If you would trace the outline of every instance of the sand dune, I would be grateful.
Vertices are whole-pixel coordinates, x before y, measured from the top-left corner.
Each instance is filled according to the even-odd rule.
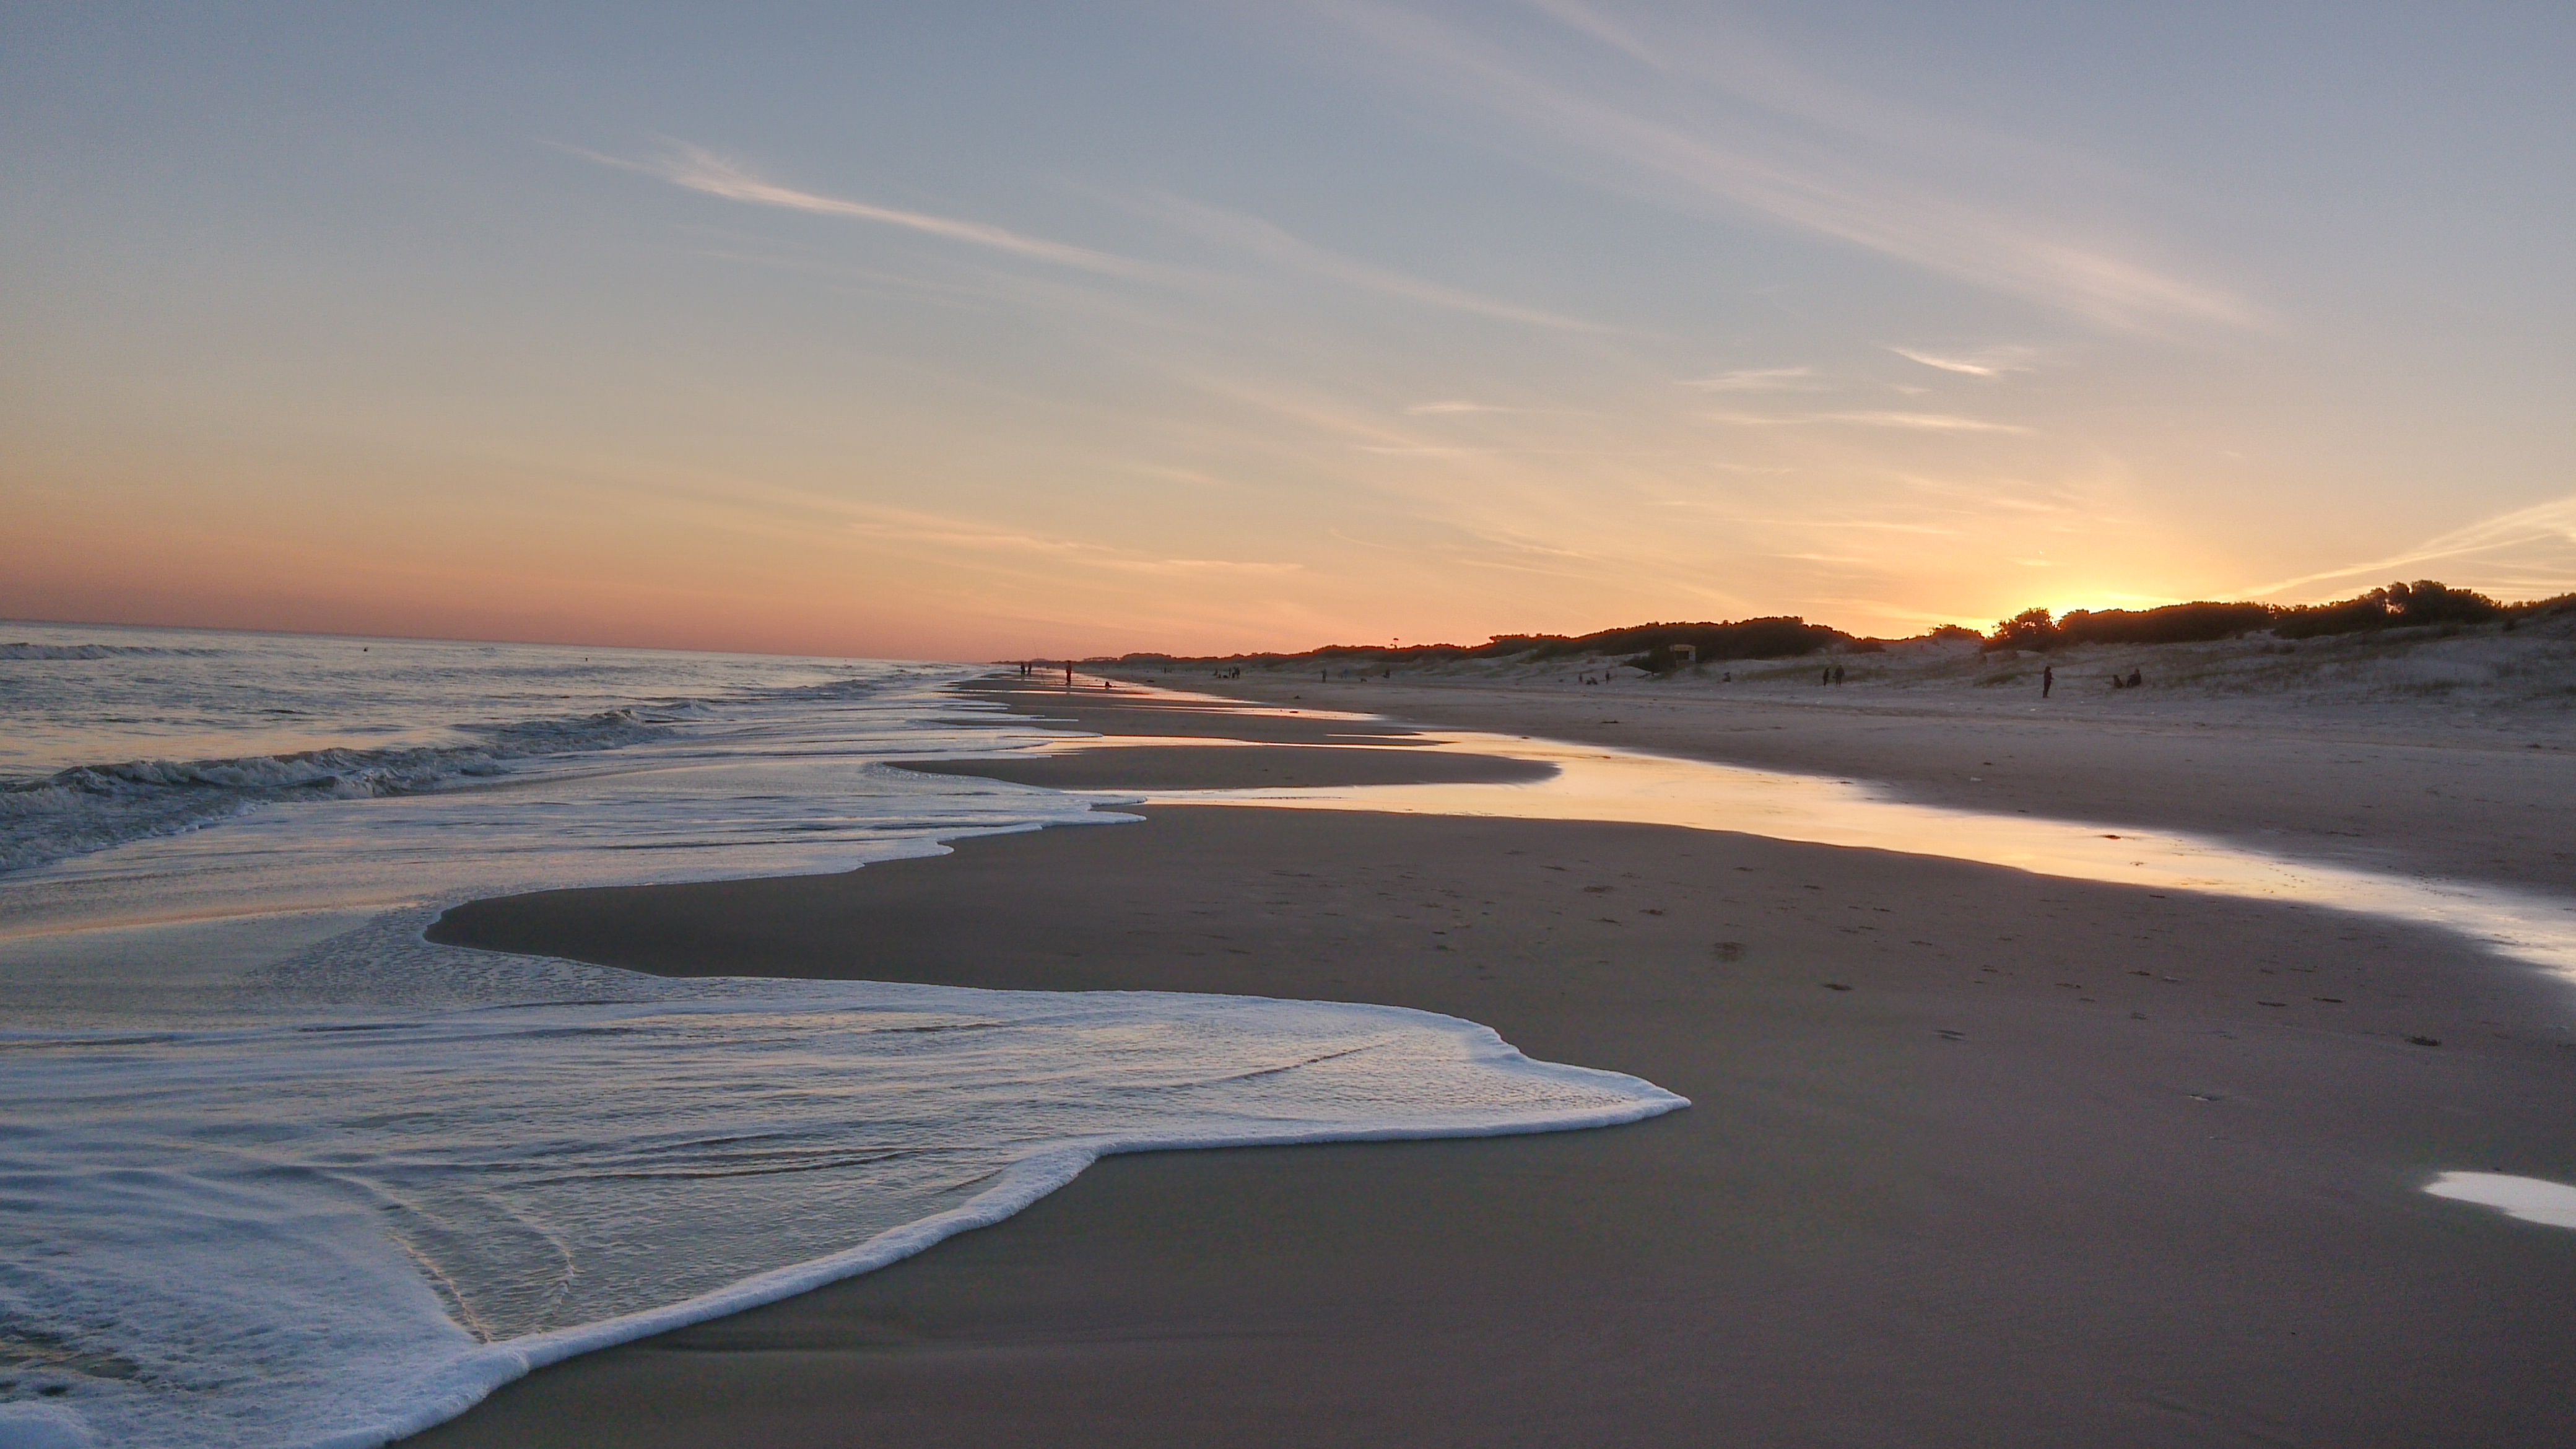
[[[2391,630],[2293,641],[2262,634],[2200,644],[2074,646],[2047,652],[1983,651],[1975,641],[1907,641],[1876,652],[1821,654],[1783,660],[1713,661],[1654,678],[1611,657],[1516,658],[1394,664],[1391,684],[1581,686],[1580,676],[1609,677],[1611,689],[1650,688],[1662,696],[1729,698],[1968,716],[2021,713],[2039,701],[2043,669],[2056,669],[2051,709],[2074,717],[2257,723],[2330,715],[2329,723],[2343,728],[2523,731],[2576,740],[2576,608],[2564,608],[2508,631],[2499,625]],[[1316,682],[1318,666],[1297,661],[1269,663],[1248,662],[1243,684]],[[1180,660],[1170,668],[1109,670],[1196,687],[1208,669]],[[2138,689],[2113,688],[2108,681],[2136,671],[2143,681]],[[1820,685],[1820,672],[1838,667],[1845,672],[1839,687]],[[1361,675],[1335,665],[1332,683],[1352,682]]]

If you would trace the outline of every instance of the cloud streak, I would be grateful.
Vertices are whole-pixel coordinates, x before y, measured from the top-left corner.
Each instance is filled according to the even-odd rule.
[[[2258,325],[2256,309],[2224,290],[2134,259],[2039,204],[1977,200],[1976,192],[2009,187],[2028,195],[2044,160],[2038,147],[2006,137],[1980,137],[1822,82],[1735,35],[1640,34],[1589,6],[1550,0],[1540,8],[1557,24],[1596,45],[1509,44],[1502,26],[1467,29],[1365,0],[1323,0],[1319,12],[1368,37],[1372,53],[1401,62],[1399,84],[1430,87],[1452,103],[1503,122],[1526,156],[1578,180],[1684,211],[1750,212],[1985,288],[2033,300],[2114,326],[2145,331],[2170,322]],[[2049,157],[2047,168],[2066,174],[2081,167]],[[2053,190],[2070,178],[2038,175]]]
[[[1142,557],[1088,541],[997,528],[943,516],[862,504],[843,504],[838,510],[849,516],[848,529],[862,536],[966,552],[1048,558],[1076,566],[1126,573],[1202,576],[1221,574],[1246,575],[1278,575],[1303,571],[1300,563],[1184,557]]]
[[[2563,546],[2572,552],[2556,566],[2557,582],[2576,580],[2576,495],[2569,495],[2483,520],[2424,541],[2414,548],[2359,564],[2298,576],[2240,591],[2242,596],[2258,598],[2300,589],[2308,585],[2358,577],[2368,579],[2420,565],[2467,558],[2514,548]]]
[[[1319,247],[1262,218],[1168,196],[1158,197],[1153,210],[1163,219],[1195,235],[1290,270],[1429,307],[1560,331],[1599,333],[1613,330],[1587,321],[1486,296],[1398,272]]]
[[[1943,371],[1983,378],[1989,378],[2032,370],[2029,348],[1996,348],[1964,356],[1940,354],[1888,344],[1886,351],[1924,366]]]
[[[654,177],[687,190],[739,203],[879,224],[1056,265],[1112,275],[1141,276],[1150,270],[1140,263],[1103,252],[1019,233],[996,225],[888,207],[798,189],[760,177],[735,161],[702,147],[676,143],[654,159],[634,161],[571,147],[557,148],[582,159]]]
[[[1733,426],[1762,427],[1840,425],[1937,432],[2014,435],[2031,435],[2035,430],[2026,426],[1950,415],[1891,411],[1842,411],[1771,416],[1744,414],[1702,414],[1708,420]]]
[[[1803,366],[1735,370],[1704,378],[1680,380],[1681,386],[1714,393],[1806,391],[1817,388],[1815,368]]]

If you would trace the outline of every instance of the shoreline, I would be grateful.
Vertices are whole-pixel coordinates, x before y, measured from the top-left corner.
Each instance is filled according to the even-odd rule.
[[[2153,894],[1919,857],[1661,827],[1178,806],[1121,807],[1144,825],[961,840],[952,855],[824,877],[540,894],[451,911],[442,938],[678,974],[851,975],[1029,989],[1176,989],[1380,1001],[1481,1021],[1533,1057],[1638,1074],[1700,1104],[1636,1126],[1544,1138],[1230,1150],[1109,1159],[1007,1222],[804,1297],[541,1370],[417,1444],[1003,1443],[1108,1423],[1129,1443],[1681,1441],[2186,1444],[2239,1435],[2318,1443],[2550,1442],[2562,1367],[2576,1352],[2576,1236],[2425,1196],[2421,1182],[2448,1168],[2576,1179],[2576,1150],[2556,1108],[2576,1081],[2566,986],[2442,934],[2298,907]],[[1135,736],[1235,729],[1317,749],[1349,722],[1213,707],[1189,713],[1084,699],[1079,712]]]
[[[2525,721],[2510,735],[2433,734],[2414,722],[2321,708],[2310,719],[2197,717],[2181,706],[2169,718],[2091,717],[2031,709],[2015,714],[1911,706],[1904,714],[1872,706],[1689,692],[1639,680],[1606,689],[1430,681],[1312,681],[1247,673],[1240,681],[1190,680],[1167,671],[1117,670],[1111,676],[1237,699],[1249,705],[1382,712],[1422,725],[1562,739],[1806,775],[1864,780],[1900,800],[1964,809],[2187,831],[2327,863],[2442,876],[2576,896],[2576,711]]]

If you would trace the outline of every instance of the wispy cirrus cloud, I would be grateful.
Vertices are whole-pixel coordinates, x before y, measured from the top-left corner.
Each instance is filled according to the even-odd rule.
[[[2035,349],[2017,346],[1989,348],[1970,352],[1938,352],[1883,343],[1886,351],[1929,368],[1981,378],[1989,378],[2035,370],[2037,355]]]
[[[1837,425],[1954,433],[2030,435],[2036,430],[2026,426],[1951,415],[1893,411],[1839,411],[1781,415],[1762,415],[1731,413],[1701,414],[1708,420],[1733,426],[1766,427]]]
[[[1487,296],[1407,274],[1331,251],[1301,238],[1263,218],[1165,195],[1154,198],[1151,210],[1161,219],[1201,238],[1259,258],[1286,269],[1425,306],[1560,331],[1598,333],[1614,330],[1588,321]]]
[[[680,142],[641,162],[563,145],[556,148],[581,159],[654,177],[685,189],[740,203],[875,223],[1057,265],[1112,275],[1140,276],[1151,270],[1142,263],[1100,251],[1028,235],[991,224],[895,208],[798,189],[763,178],[736,161],[702,147]]]
[[[819,514],[837,517],[843,529],[857,536],[947,552],[953,555],[1043,561],[1056,565],[1121,573],[1187,576],[1236,575],[1276,575],[1303,572],[1301,562],[1149,555],[1081,539],[1004,527],[932,513],[804,493],[794,495]]]
[[[2488,568],[2509,567],[2522,587],[2532,590],[2563,589],[2576,584],[2576,494],[2484,519],[2428,539],[2414,548],[2356,564],[2290,578],[2239,591],[2242,597],[2265,598],[2337,581],[2377,583],[2396,571],[2424,565],[2482,560]]]
[[[1805,366],[1733,370],[1702,378],[1681,380],[1679,385],[1712,393],[1811,391],[1820,386],[1815,368]]]
[[[1749,212],[1994,291],[2040,302],[2114,326],[2147,331],[2173,322],[2260,326],[2259,310],[2224,288],[2140,258],[2136,244],[2074,214],[2060,194],[2099,182],[2089,163],[2015,136],[1979,132],[1811,74],[1702,12],[1635,20],[1570,0],[1541,0],[1550,34],[1501,23],[1470,28],[1370,0],[1317,0],[1316,11],[1369,39],[1368,63],[1392,62],[1393,81],[1499,123],[1505,146],[1576,180],[1681,211]]]
[[[1957,527],[1864,518],[1829,518],[1744,516],[1728,519],[1732,523],[1745,526],[1757,525],[1800,530],[1822,530],[1840,533],[1855,531],[1871,531],[1945,537],[1956,537],[1963,531]]]
[[[2022,435],[2034,434],[2035,430],[2027,426],[1959,416],[1893,411],[1858,411],[1815,415],[1815,421],[1925,431]]]
[[[1133,559],[1129,558],[1111,558],[1091,561],[1098,567],[1125,572],[1173,575],[1271,575],[1303,572],[1304,565],[1292,562],[1256,561],[1223,559],[1178,558]]]

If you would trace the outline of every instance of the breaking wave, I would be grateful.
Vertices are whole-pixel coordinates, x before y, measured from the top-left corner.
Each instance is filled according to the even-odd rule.
[[[268,805],[308,800],[374,798],[423,793],[509,772],[515,762],[541,757],[606,750],[658,738],[705,708],[690,700],[666,706],[620,708],[578,717],[464,728],[479,739],[460,745],[319,749],[275,755],[185,761],[141,760],[78,766],[32,781],[0,782],[0,871],[20,870],[132,841],[191,830]]]
[[[0,644],[0,661],[94,660],[142,656],[187,657],[216,657],[221,651],[215,649],[162,646],[96,644],[51,644],[20,641]]]

